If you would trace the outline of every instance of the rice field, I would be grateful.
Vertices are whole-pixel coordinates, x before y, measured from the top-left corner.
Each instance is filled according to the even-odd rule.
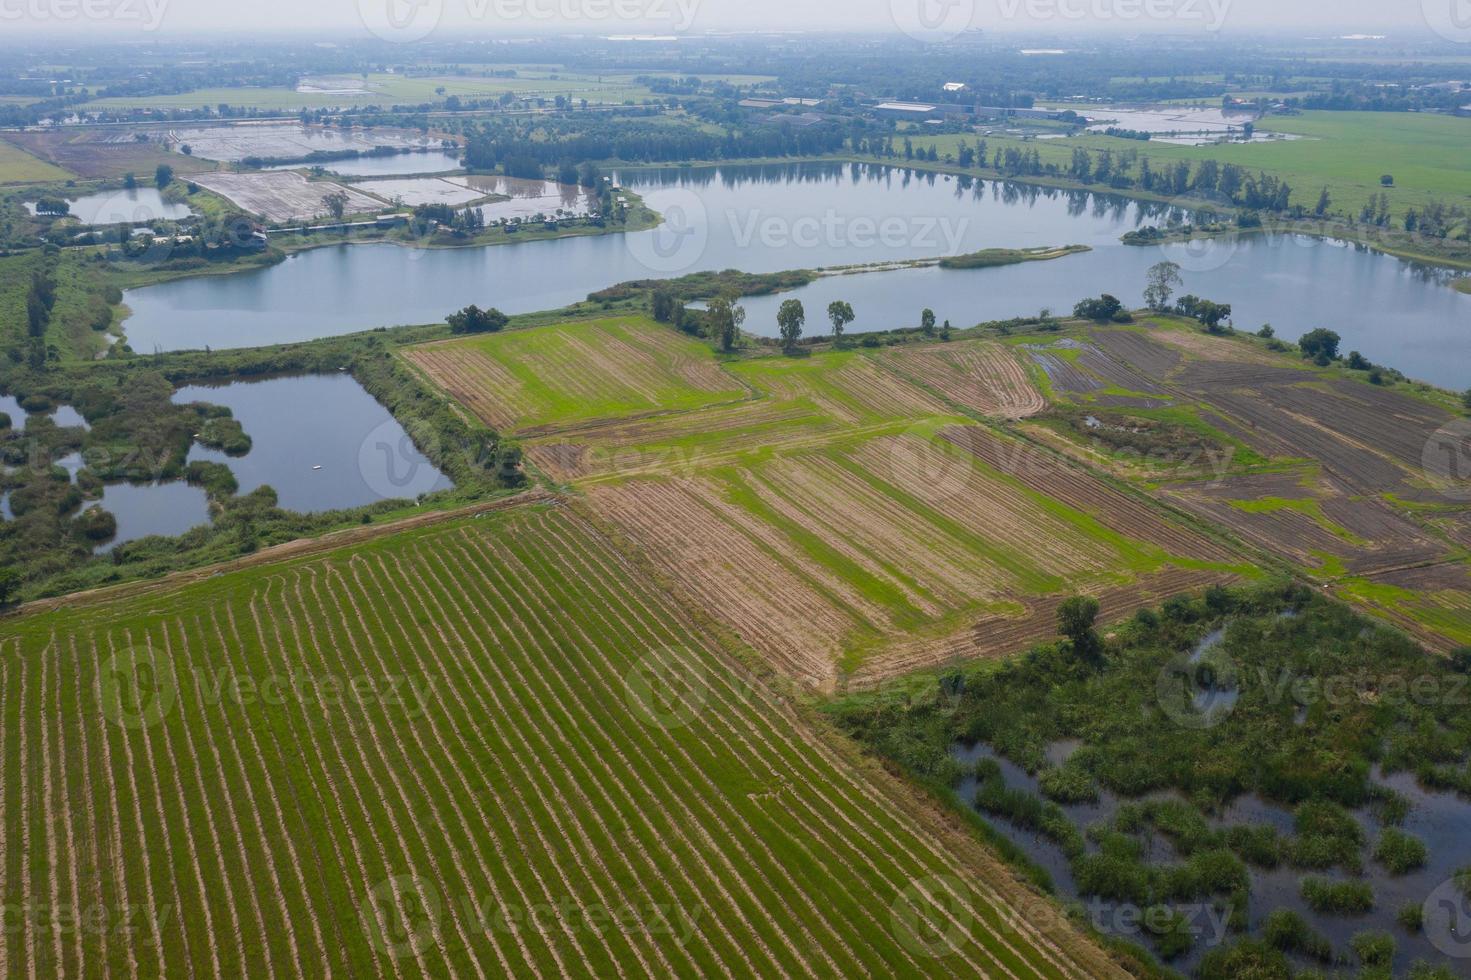
[[[533,503],[362,540],[333,551],[259,563],[188,583],[79,598],[5,621],[0,646],[0,897],[7,912],[0,962],[5,975],[216,976],[928,976],[1091,977],[1123,974],[1041,898],[1026,890],[969,836],[908,797],[905,788],[851,754],[740,663],[571,507]]]
[[[679,370],[636,370],[624,351],[627,323],[593,322],[422,346],[406,355],[473,412],[526,440],[527,456],[540,471],[583,492],[595,518],[648,554],[680,594],[718,619],[785,676],[817,691],[956,658],[1005,653],[990,636],[1041,640],[1055,632],[1054,598],[1078,590],[1133,593],[1141,603],[1169,589],[1170,576],[1199,585],[1251,572],[1233,552],[1039,448],[977,424],[979,417],[1033,414],[1044,404],[1014,351],[997,343],[968,341],[904,352],[845,350],[798,358],[767,356],[717,361],[708,347],[651,322],[641,325],[642,342],[678,346]],[[686,380],[661,396],[655,383],[673,375]],[[551,381],[551,395],[534,389]]]
[[[707,346],[642,317],[620,317],[469,338],[424,346],[411,351],[408,358],[485,420],[503,431],[524,434],[564,429],[595,420],[688,410],[747,396],[746,389],[711,359]]]

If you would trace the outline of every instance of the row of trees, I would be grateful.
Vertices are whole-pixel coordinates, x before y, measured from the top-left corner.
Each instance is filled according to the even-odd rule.
[[[703,317],[703,330],[699,317],[687,310],[670,290],[660,287],[652,293],[652,313],[656,321],[670,324],[689,333],[702,333],[718,343],[722,351],[729,352],[737,346],[740,329],[746,320],[746,310],[738,304],[739,294],[725,291],[710,301]],[[787,299],[780,305],[777,315],[777,323],[783,349],[789,353],[796,349],[806,327],[806,311],[801,300]],[[835,344],[841,344],[846,327],[856,319],[852,305],[844,300],[834,300],[826,307],[826,316],[831,326],[831,335]],[[936,332],[937,318],[933,310],[926,308],[921,313],[920,323],[923,334],[932,335]],[[941,338],[949,339],[951,325],[947,319],[940,330]]]

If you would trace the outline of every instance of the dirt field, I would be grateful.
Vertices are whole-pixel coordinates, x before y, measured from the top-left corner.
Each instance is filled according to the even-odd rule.
[[[35,156],[82,178],[91,179],[119,178],[130,171],[142,179],[151,175],[159,164],[169,165],[181,176],[215,169],[213,162],[170,152],[166,146],[156,141],[137,143],[131,131],[89,128],[5,134],[5,138]]]
[[[324,202],[327,195],[339,191],[348,195],[347,214],[371,213],[386,209],[386,204],[347,186],[327,181],[310,181],[294,171],[264,171],[253,173],[214,173],[191,178],[202,187],[229,199],[244,211],[261,216],[266,222],[277,224],[326,216],[328,212]]]
[[[883,358],[883,363],[912,382],[935,389],[952,402],[987,416],[1016,419],[1034,415],[1045,409],[1045,401],[1032,383],[1014,351],[1002,345],[984,342],[962,342],[921,348],[907,347],[895,349]]]
[[[1245,568],[1234,553],[1053,455],[1039,467],[1026,444],[975,426],[971,413],[1018,417],[1044,407],[1016,355],[1001,344],[963,342],[908,351],[837,351],[804,358],[763,357],[717,362],[707,347],[651,322],[629,337],[629,323],[596,321],[429,345],[408,352],[408,358],[484,419],[521,435],[537,468],[584,491],[593,514],[652,558],[672,587],[719,619],[783,673],[810,687],[832,691],[854,670],[894,672],[953,656],[999,652],[988,636],[1042,630],[1043,603],[1077,589],[1109,594],[1119,608],[1168,591],[1168,583],[1230,580]]]
[[[1345,596],[1382,613],[1438,647],[1471,638],[1471,577],[1437,572],[1440,587],[1431,595],[1399,584],[1416,569],[1459,567],[1471,538],[1471,509],[1450,482],[1434,479],[1425,462],[1442,428],[1453,422],[1451,413],[1400,388],[1375,386],[1271,352],[1250,341],[1207,335],[1195,329],[1166,324],[1125,330],[1094,328],[1090,339],[1128,370],[1160,378],[1159,389],[1200,422],[1216,428],[1259,457],[1259,464],[1236,466],[1210,480],[1165,478],[1159,492],[1176,505],[1229,532],[1250,547],[1319,577]],[[1070,395],[1080,406],[1098,403],[1089,393]],[[1093,450],[1075,444],[1075,454],[1085,459]]]

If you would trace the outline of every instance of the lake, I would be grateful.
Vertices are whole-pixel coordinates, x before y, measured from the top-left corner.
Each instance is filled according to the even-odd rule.
[[[70,214],[85,225],[143,224],[162,219],[178,220],[189,216],[192,212],[186,204],[167,201],[155,187],[140,187],[130,190],[106,191],[69,200]],[[34,202],[25,205],[32,214],[36,213]]]
[[[215,386],[187,386],[174,393],[175,403],[200,401],[228,407],[254,442],[249,453],[235,457],[197,444],[190,448],[188,461],[205,460],[225,464],[235,473],[242,495],[266,483],[276,490],[281,508],[306,513],[357,507],[387,499],[410,498],[453,485],[414,445],[401,425],[349,375],[341,374],[285,377]]]
[[[925,305],[958,327],[1050,309],[1064,313],[1082,298],[1107,291],[1139,304],[1148,267],[1167,257],[1182,264],[1186,291],[1234,305],[1236,326],[1253,330],[1268,321],[1287,339],[1322,325],[1340,332],[1344,347],[1417,377],[1460,389],[1466,384],[1471,296],[1447,288],[1447,273],[1356,247],[1298,235],[1250,236],[1198,246],[1128,247],[1117,240],[1125,231],[1162,221],[1162,208],[1114,197],[844,163],[625,171],[618,178],[666,216],[665,225],[650,231],[462,249],[414,249],[388,244],[335,245],[299,253],[272,267],[229,275],[180,280],[127,292],[127,338],[136,351],[241,347],[302,340],[384,326],[433,322],[470,303],[517,313],[560,307],[619,281],[729,268],[760,272],[940,257],[986,248],[1086,244],[1094,251],[1048,262],[979,270],[914,269],[824,280],[794,294],[808,309],[808,332],[821,331],[828,297],[847,298],[859,317],[852,330],[914,325]],[[749,300],[747,330],[774,335],[774,297]]]

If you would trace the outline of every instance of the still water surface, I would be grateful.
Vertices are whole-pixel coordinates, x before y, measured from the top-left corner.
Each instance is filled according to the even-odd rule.
[[[807,306],[809,332],[820,331],[827,301],[846,298],[859,316],[853,331],[914,325],[926,305],[957,326],[1070,307],[1080,299],[1107,291],[1138,305],[1149,266],[1168,257],[1184,266],[1184,290],[1234,305],[1236,326],[1254,330],[1267,321],[1289,339],[1320,325],[1341,333],[1344,347],[1424,379],[1461,389],[1471,368],[1471,296],[1448,288],[1449,274],[1352,246],[1296,235],[1248,236],[1199,248],[1122,246],[1117,238],[1133,228],[1162,221],[1159,207],[1110,196],[910,173],[893,168],[828,163],[625,172],[619,178],[667,217],[664,227],[650,231],[466,249],[422,250],[383,244],[331,246],[297,254],[277,266],[233,275],[188,279],[128,292],[128,337],[135,351],[237,347],[301,340],[385,326],[434,322],[469,302],[517,313],[559,307],[619,281],[731,268],[760,272],[940,257],[984,248],[1086,244],[1094,251],[1054,261],[980,270],[915,269],[825,279],[794,294]],[[774,335],[776,297],[748,301],[747,330]]]

